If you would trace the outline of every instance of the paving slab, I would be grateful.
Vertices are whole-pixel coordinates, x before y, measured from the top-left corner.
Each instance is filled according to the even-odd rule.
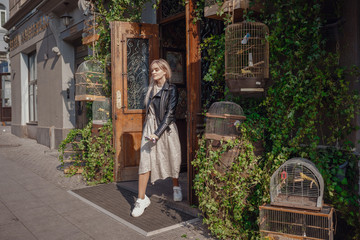
[[[18,221],[18,218],[4,205],[1,201],[0,203],[0,226],[8,224],[11,224]]]
[[[115,221],[110,217],[90,206],[87,208],[80,209],[76,211],[65,213],[64,217],[75,225],[82,230],[90,235],[95,239],[104,239],[115,240],[122,239],[120,240],[147,239],[145,237],[134,231],[133,231],[124,225],[119,223]]]
[[[47,240],[54,239],[65,239],[73,234],[79,234],[84,233],[78,228],[70,222],[60,215],[44,215],[35,219],[28,221],[23,221],[24,225],[33,233],[36,238],[41,239]]]
[[[37,240],[37,238],[33,235],[31,231],[26,228],[21,222],[17,222],[10,224],[0,225],[0,239],[3,240]]]

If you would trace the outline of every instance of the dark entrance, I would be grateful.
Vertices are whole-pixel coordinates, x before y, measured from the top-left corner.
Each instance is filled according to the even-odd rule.
[[[0,73],[0,121],[3,122],[10,122],[11,120],[11,88],[10,73]]]
[[[186,172],[187,168],[187,125],[186,120],[187,102],[186,79],[186,35],[185,16],[183,16],[179,19],[173,20],[160,25],[161,43],[161,57],[166,60],[167,60],[171,68],[173,76],[172,77],[172,83],[176,85],[178,89],[179,97],[176,114],[176,122],[179,132],[180,141],[181,145],[182,160],[181,167],[181,172]]]

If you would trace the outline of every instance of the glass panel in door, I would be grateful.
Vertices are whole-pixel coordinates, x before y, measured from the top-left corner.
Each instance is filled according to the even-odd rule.
[[[148,88],[149,74],[149,39],[133,38],[128,38],[127,41],[127,88],[127,97],[128,109],[144,109],[144,99]]]

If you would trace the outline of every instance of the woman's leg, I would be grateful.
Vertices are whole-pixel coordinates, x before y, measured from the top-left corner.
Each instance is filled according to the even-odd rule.
[[[138,198],[143,199],[145,198],[145,194],[148,181],[150,174],[150,172],[147,172],[143,174],[139,174],[138,189]]]
[[[173,197],[174,201],[182,201],[182,192],[181,188],[179,184],[178,178],[173,178]]]
[[[173,181],[173,186],[179,186],[179,183],[178,178],[174,178],[172,179]]]
[[[150,172],[147,172],[143,174],[139,174],[138,193],[138,198],[135,203],[135,205],[132,211],[131,215],[134,217],[138,217],[142,215],[143,214],[145,209],[149,206],[151,202],[149,198],[145,195],[147,184],[149,178]]]

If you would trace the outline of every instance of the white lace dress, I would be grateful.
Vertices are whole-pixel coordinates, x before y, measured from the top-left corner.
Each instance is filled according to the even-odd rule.
[[[181,159],[181,149],[178,132],[177,126],[174,122],[169,125],[170,130],[165,130],[158,140],[155,144],[151,141],[145,140],[145,136],[149,136],[155,132],[158,127],[155,117],[154,111],[151,104],[150,105],[144,128],[141,141],[140,158],[139,170],[139,174],[142,174],[151,171],[151,177],[150,182],[153,183],[159,179],[164,179],[170,177],[174,178],[178,178],[180,169]],[[155,85],[154,90],[153,97],[162,89]]]

